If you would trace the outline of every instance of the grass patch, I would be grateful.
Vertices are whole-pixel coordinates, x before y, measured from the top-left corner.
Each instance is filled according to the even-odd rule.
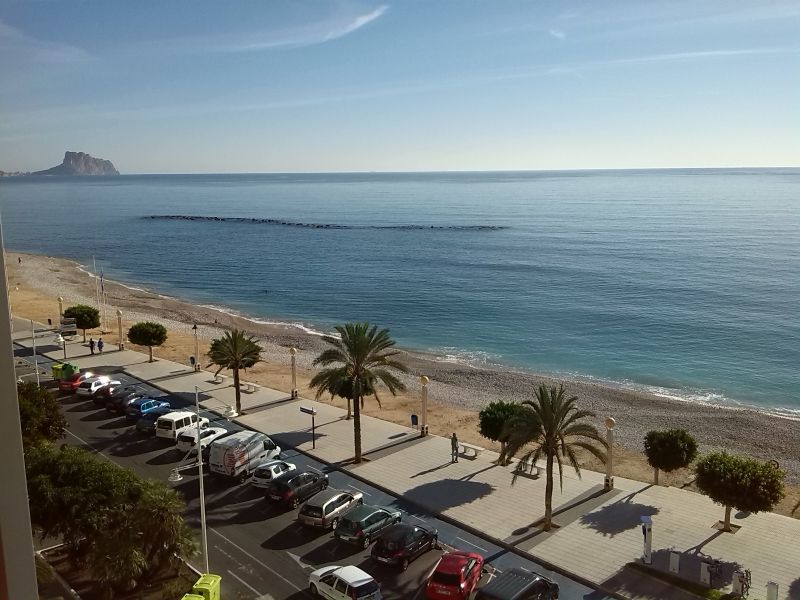
[[[710,589],[701,584],[689,581],[673,574],[662,571],[637,562],[630,562],[627,566],[681,589],[708,600],[736,600],[740,597],[730,593],[724,593],[719,590],[714,589]],[[748,600],[757,600],[759,599],[748,596]]]

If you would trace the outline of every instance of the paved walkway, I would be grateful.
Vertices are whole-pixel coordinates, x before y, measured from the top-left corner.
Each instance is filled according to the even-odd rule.
[[[659,487],[615,477],[615,490],[603,492],[603,474],[584,471],[581,479],[572,471],[565,471],[563,489],[556,485],[553,501],[557,528],[545,534],[531,525],[544,515],[544,480],[520,477],[512,487],[510,467],[496,466],[497,454],[487,451],[474,459],[461,458],[458,463],[450,463],[450,440],[435,436],[420,438],[416,432],[402,426],[363,415],[362,420],[362,443],[365,461],[358,465],[351,464],[353,452],[352,422],[344,420],[345,412],[326,403],[305,399],[292,399],[284,392],[264,388],[242,397],[243,415],[236,419],[244,425],[268,433],[280,443],[297,448],[321,460],[339,465],[361,478],[530,555],[541,562],[550,563],[601,588],[631,599],[692,597],[631,570],[626,564],[639,559],[642,551],[641,516],[647,515],[653,518],[653,565],[666,569],[670,547],[681,552],[681,575],[697,581],[702,558],[721,560],[720,587],[728,589],[735,567],[752,571],[752,598],[765,598],[767,581],[778,582],[780,599],[800,600],[800,520],[773,514],[735,514],[733,522],[742,527],[735,534],[719,532],[715,527],[724,510],[700,494],[673,488]],[[216,384],[209,372],[194,373],[189,367],[164,360],[148,363],[146,354],[125,350],[91,356],[81,343],[69,343],[68,357],[83,369],[121,369],[134,376],[145,379],[168,392],[192,399],[196,385],[200,389],[202,406],[222,413],[235,402],[231,383]],[[63,350],[37,342],[39,352],[56,359],[63,359]],[[299,411],[301,405],[317,409],[315,439],[312,443],[310,416]],[[29,331],[13,334],[19,344],[30,345]]]

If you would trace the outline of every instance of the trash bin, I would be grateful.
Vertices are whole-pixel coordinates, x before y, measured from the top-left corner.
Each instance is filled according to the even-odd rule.
[[[220,600],[220,596],[221,576],[214,574],[203,574],[195,584],[192,589],[192,594],[198,596],[204,600]],[[188,600],[185,595],[183,600]],[[190,600],[195,600],[193,596]]]
[[[53,364],[51,370],[52,378],[55,380],[60,380],[64,378],[63,369],[64,365],[60,364]]]
[[[203,596],[202,596],[195,594],[186,594],[180,599],[183,600],[203,600]]]
[[[79,368],[77,365],[70,363],[64,363],[62,366],[62,374],[64,378],[68,378],[79,372]]]

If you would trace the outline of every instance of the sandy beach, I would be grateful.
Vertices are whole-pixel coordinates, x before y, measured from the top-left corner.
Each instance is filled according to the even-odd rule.
[[[800,421],[771,415],[760,411],[685,402],[577,380],[563,380],[569,392],[579,397],[579,405],[595,412],[599,429],[605,416],[613,416],[617,422],[615,433],[615,475],[649,481],[653,475],[642,454],[642,439],[648,430],[682,427],[696,436],[702,451],[721,449],[779,462],[792,484],[800,483]],[[249,372],[246,379],[277,389],[290,389],[289,348],[296,346],[300,395],[314,397],[307,384],[313,374],[311,363],[325,345],[321,338],[291,325],[265,324],[217,310],[106,280],[105,287],[110,308],[103,338],[110,346],[117,343],[115,310],[122,310],[124,327],[141,320],[159,321],[169,329],[169,339],[163,347],[155,349],[155,356],[185,363],[194,352],[193,324],[197,322],[202,354],[207,350],[209,341],[229,327],[242,327],[261,339],[264,361]],[[500,449],[477,433],[477,412],[488,402],[497,399],[522,401],[531,397],[535,386],[560,382],[541,375],[498,368],[481,368],[438,360],[421,352],[403,351],[412,374],[404,377],[408,392],[395,398],[382,393],[382,409],[372,399],[367,400],[366,414],[408,425],[410,415],[419,411],[419,374],[429,376],[429,423],[431,432],[445,436],[456,430],[460,439],[488,448]],[[8,252],[6,257],[12,314],[44,322],[58,317],[58,296],[64,297],[64,307],[80,303],[96,305],[94,280],[75,262],[59,258]],[[688,485],[692,474],[687,471],[662,476],[662,482],[669,485]],[[777,511],[788,512],[800,496],[794,484]],[[602,470],[601,465],[586,459],[586,468]],[[339,398],[332,402],[343,405]]]

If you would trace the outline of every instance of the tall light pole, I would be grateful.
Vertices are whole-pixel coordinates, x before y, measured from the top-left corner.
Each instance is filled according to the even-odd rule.
[[[56,343],[63,346],[64,357],[64,361],[68,360],[67,359],[66,340],[60,333],[57,338],[55,340]]]
[[[297,384],[296,375],[296,359],[297,349],[292,346],[289,350],[291,361],[291,376],[292,380],[291,387],[291,398],[297,398],[298,396]]]
[[[195,344],[195,358],[194,371],[198,372],[201,370],[200,366],[199,349],[198,325],[195,322],[192,328],[194,332]]]
[[[37,386],[40,385],[40,377],[38,369],[38,362],[36,349],[36,345],[35,330],[34,322],[31,318],[30,323],[31,323],[32,339],[32,349],[34,365],[35,370],[36,374],[36,380]]]
[[[424,375],[420,377],[420,383],[422,384],[421,393],[422,408],[421,413],[421,421],[420,425],[421,435],[426,436],[428,433],[427,414],[428,394],[428,388],[429,378]]]
[[[608,449],[606,463],[606,474],[604,482],[604,489],[607,491],[614,488],[613,471],[613,447],[615,419],[609,416],[604,421],[607,431],[607,439]]]
[[[123,351],[124,347],[123,335],[122,320],[122,312],[118,309],[116,312],[118,328],[118,349]]]
[[[59,318],[63,318],[64,311],[63,306],[63,301],[64,301],[63,297],[60,296],[56,299],[58,300],[59,308]]]
[[[200,407],[199,404],[199,388],[195,385],[195,399],[197,418],[197,439],[196,444],[198,473],[199,475],[201,523],[201,541],[203,552],[205,567],[204,573],[210,573],[207,538],[206,515],[204,488],[203,466],[201,440]],[[174,469],[169,477],[169,482],[178,482],[183,480],[178,468]],[[183,468],[190,468],[194,465],[190,465]]]

